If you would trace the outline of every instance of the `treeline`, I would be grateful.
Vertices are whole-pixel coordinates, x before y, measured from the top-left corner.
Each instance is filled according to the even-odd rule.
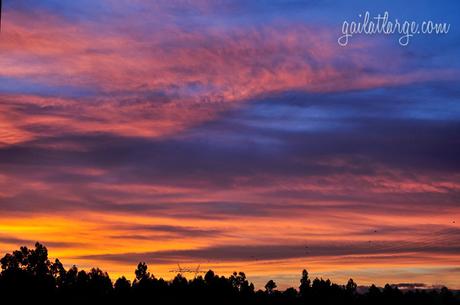
[[[254,285],[247,280],[244,272],[234,273],[230,277],[218,276],[211,270],[202,276],[189,280],[179,274],[172,281],[167,281],[150,274],[146,263],[139,263],[135,272],[135,278],[132,283],[124,277],[119,278],[113,283],[107,273],[95,267],[88,272],[74,266],[67,270],[57,258],[53,263],[48,258],[48,250],[38,242],[33,250],[25,247],[6,255],[0,260],[2,270],[0,274],[0,304],[160,304],[213,304],[218,305],[223,304],[288,305],[315,304],[346,305],[350,304],[363,305],[400,305],[441,305],[460,304],[459,296],[445,288],[438,291],[434,290],[402,291],[387,284],[383,289],[371,286],[366,293],[358,293],[356,283],[350,279],[346,285],[338,285],[326,280],[316,278],[311,280],[306,270],[302,271],[299,288],[289,288],[283,291],[277,290],[276,283],[272,280],[268,281],[264,290],[255,290]]]

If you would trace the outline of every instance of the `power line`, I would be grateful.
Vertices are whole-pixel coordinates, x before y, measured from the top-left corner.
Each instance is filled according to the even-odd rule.
[[[178,268],[176,269],[169,270],[169,272],[173,273],[177,273],[181,275],[182,275],[185,273],[190,273],[194,274],[195,279],[199,273],[206,273],[205,271],[201,271],[200,269],[200,265],[199,265],[195,268],[181,267],[180,264],[177,264]]]

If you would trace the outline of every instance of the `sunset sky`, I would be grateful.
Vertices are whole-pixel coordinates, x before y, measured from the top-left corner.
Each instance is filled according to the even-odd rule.
[[[47,246],[52,258],[59,257],[66,266],[101,267],[114,278],[124,275],[132,280],[137,262],[146,261],[152,274],[170,279],[176,266],[209,268],[223,275],[243,270],[259,289],[269,279],[274,279],[279,287],[298,286],[301,270],[345,284],[350,276],[359,284],[420,283],[460,288],[460,1],[391,1],[275,0],[265,1],[229,0],[64,0],[4,0],[0,41],[0,256],[38,240]],[[344,48],[337,43],[344,20],[357,21],[366,10],[376,15],[388,11],[391,19],[444,22],[452,24],[447,35],[415,35],[406,48],[398,44],[399,35],[355,35]]]

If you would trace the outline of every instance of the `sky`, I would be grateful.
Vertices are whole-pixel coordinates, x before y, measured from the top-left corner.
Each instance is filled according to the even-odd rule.
[[[223,0],[80,0],[4,0],[0,42],[0,256],[38,240],[48,247],[51,258],[59,257],[66,266],[101,267],[114,278],[124,275],[132,280],[137,263],[145,260],[156,277],[172,278],[177,264],[227,275],[234,271],[244,271],[259,289],[271,278],[281,287],[298,286],[301,272],[305,267],[312,275],[344,283],[351,277],[360,285],[394,283],[422,283],[460,288],[460,36],[459,1],[395,1],[269,0],[265,1]],[[346,47],[338,44],[344,21],[356,21],[368,10],[372,16],[388,11],[390,19],[445,22],[452,26],[446,35],[414,35],[406,47],[398,43],[399,35],[353,35]]]

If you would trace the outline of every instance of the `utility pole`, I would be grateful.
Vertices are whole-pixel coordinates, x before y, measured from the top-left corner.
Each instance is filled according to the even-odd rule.
[[[195,268],[188,268],[186,267],[184,268],[179,265],[181,264],[177,264],[178,267],[179,268],[168,271],[173,273],[180,274],[182,277],[185,273],[189,273],[194,274],[194,278],[195,278],[201,273],[206,273],[205,271],[201,271],[200,269],[200,265],[199,265]]]

